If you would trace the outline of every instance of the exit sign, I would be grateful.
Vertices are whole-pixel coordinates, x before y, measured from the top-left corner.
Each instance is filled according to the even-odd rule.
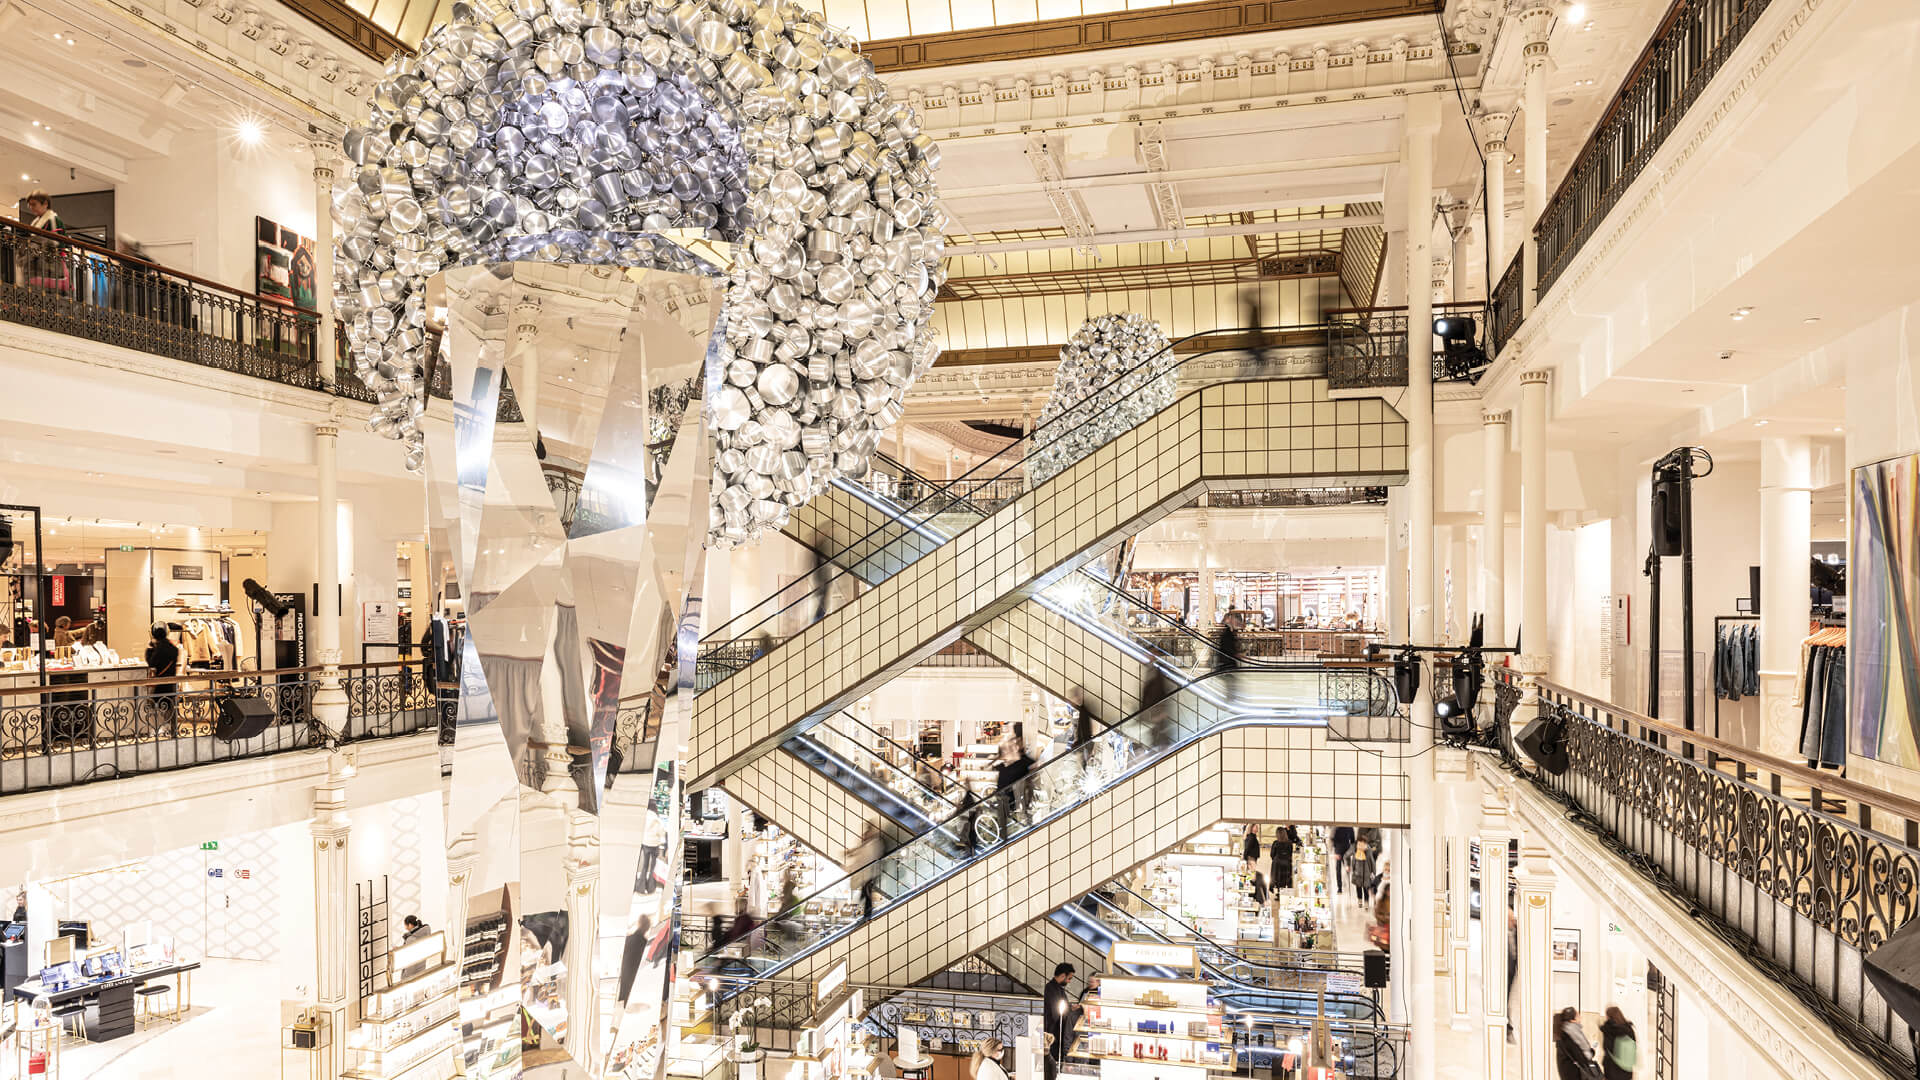
[[[131,545],[120,545],[118,550],[123,551],[130,551],[137,550]]]
[[[200,850],[205,851],[217,851],[219,848],[219,842],[215,841],[207,841],[200,844]]]

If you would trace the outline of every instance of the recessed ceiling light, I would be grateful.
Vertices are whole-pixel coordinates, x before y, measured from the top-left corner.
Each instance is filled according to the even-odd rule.
[[[1695,392],[1695,389],[1691,387],[1683,387],[1681,390],[1682,393],[1691,393]]]
[[[36,128],[42,127],[42,123],[38,120],[34,120],[32,125]]]
[[[1765,419],[1761,419],[1756,421],[1756,426],[1764,426],[1768,425],[1770,421]]]
[[[1575,2],[1567,8],[1567,19],[1573,23],[1581,23],[1586,19],[1587,9],[1585,3]]]
[[[1808,316],[1802,320],[1806,324],[1814,324],[1821,321],[1821,316]]]
[[[1835,433],[1843,432],[1844,428],[1841,426],[1835,426],[1833,429]]]
[[[30,177],[27,173],[22,173],[20,179],[26,181],[30,181]]]
[[[264,139],[265,131],[263,123],[255,117],[243,117],[235,125],[235,136],[244,144],[251,146],[257,146]]]

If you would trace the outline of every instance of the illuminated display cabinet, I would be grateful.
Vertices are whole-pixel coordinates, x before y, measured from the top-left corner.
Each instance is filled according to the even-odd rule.
[[[1118,941],[1113,947],[1098,993],[1086,999],[1087,1008],[1078,1031],[1088,1056],[1099,1062],[1102,1077],[1114,1080],[1205,1080],[1210,1074],[1234,1072],[1234,1052],[1222,1009],[1211,1001],[1210,984],[1199,976],[1199,962],[1193,946]],[[1125,974],[1123,966],[1175,970],[1185,976],[1155,977]]]

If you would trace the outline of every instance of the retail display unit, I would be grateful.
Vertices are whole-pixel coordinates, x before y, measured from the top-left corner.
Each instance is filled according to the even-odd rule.
[[[814,988],[815,1010],[808,1024],[797,1033],[790,1058],[795,1067],[788,1074],[791,1080],[843,1080],[847,1078],[873,1076],[876,1071],[877,1058],[866,1035],[857,1029],[857,1022],[864,1013],[863,991],[847,985],[848,966],[843,962],[816,981]]]
[[[443,933],[435,932],[391,950],[387,956],[388,985],[367,995],[362,1004],[362,1020],[346,1041],[355,1063],[341,1074],[353,1080],[447,1080],[457,1074],[455,1055],[460,1036],[459,965],[447,959],[447,944]]]
[[[1104,1080],[1204,1080],[1209,1074],[1234,1072],[1234,1050],[1221,1007],[1211,1001],[1210,984],[1201,977],[1197,951],[1191,946],[1118,941],[1113,947],[1098,992],[1090,996],[1078,1036],[1086,1041],[1085,1054],[1098,1062]],[[1123,973],[1126,966],[1163,968],[1187,973],[1185,977],[1148,977]]]
[[[40,508],[32,506],[0,504],[0,621],[0,672],[31,675],[44,683],[46,658],[40,646],[39,631],[46,621],[39,583],[44,572]]]

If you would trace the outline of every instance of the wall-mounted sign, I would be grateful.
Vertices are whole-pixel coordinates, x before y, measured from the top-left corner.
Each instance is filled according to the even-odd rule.
[[[1115,942],[1110,953],[1110,960],[1113,965],[1131,965],[1170,967],[1198,970],[1197,952],[1193,946],[1135,942]]]
[[[816,1007],[823,1005],[837,994],[846,984],[849,973],[849,963],[843,959],[815,982],[815,999]]]
[[[56,575],[52,577],[51,600],[51,605],[55,607],[64,607],[66,603],[66,594],[65,575]]]
[[[207,841],[200,844],[200,850],[205,851],[217,851],[219,848],[219,841]]]
[[[1581,941],[1581,934],[1578,929],[1556,928],[1551,932],[1550,952],[1551,970],[1558,972],[1580,972]]]
[[[397,606],[387,601],[363,601],[363,641],[372,644],[395,644],[399,642]]]
[[[205,576],[205,566],[196,564],[175,564],[170,567],[171,580],[178,581],[203,581]]]

